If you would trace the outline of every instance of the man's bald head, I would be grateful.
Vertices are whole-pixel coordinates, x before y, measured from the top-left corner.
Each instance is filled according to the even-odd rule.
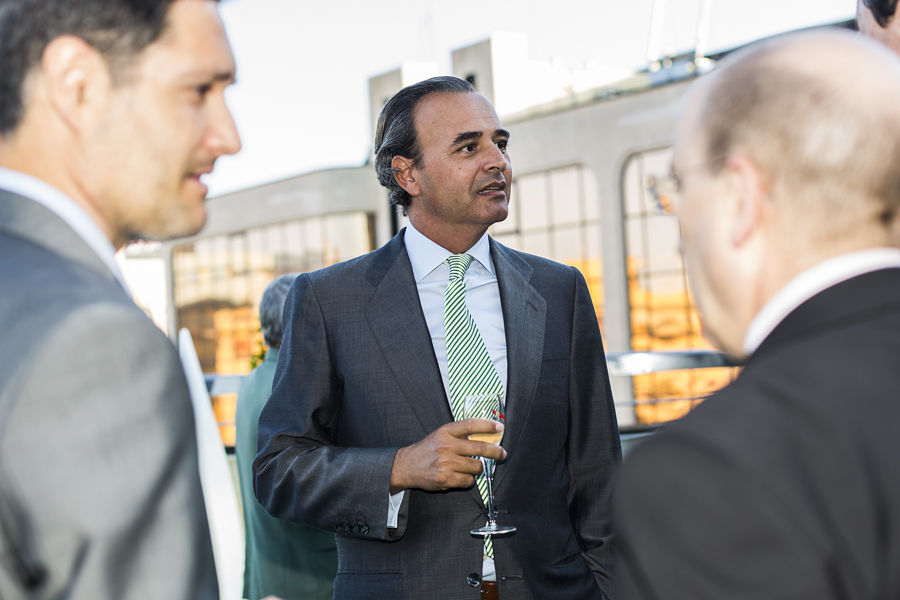
[[[721,169],[728,156],[738,153],[748,156],[758,167],[780,209],[789,222],[809,224],[808,231],[823,238],[854,235],[853,227],[892,227],[900,216],[900,60],[881,46],[847,32],[836,30],[789,35],[773,39],[732,55],[697,86],[693,116],[704,141],[705,153],[712,170]]]
[[[900,223],[900,59],[880,44],[846,31],[797,33],[772,39],[735,53],[690,88],[676,138],[673,171],[680,182],[682,192],[676,204],[683,237],[682,249],[690,285],[702,316],[706,337],[733,356],[742,356],[745,331],[755,315],[786,284],[803,271],[827,259],[848,252],[896,243]]]

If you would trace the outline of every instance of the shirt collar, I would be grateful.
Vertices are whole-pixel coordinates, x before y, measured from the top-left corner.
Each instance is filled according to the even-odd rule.
[[[743,348],[747,356],[753,353],[785,317],[807,300],[822,291],[836,284],[865,273],[887,268],[900,268],[900,249],[886,248],[869,249],[846,254],[826,260],[800,273],[791,280],[768,301],[752,320],[745,333]]]
[[[40,204],[55,214],[79,235],[115,276],[125,290],[129,291],[115,258],[115,248],[97,224],[80,205],[56,188],[42,180],[20,172],[0,167],[0,188],[17,194]]]
[[[409,223],[406,230],[404,241],[411,264],[415,281],[419,283],[446,260],[453,253],[428,238]],[[489,235],[485,233],[466,253],[470,255],[484,267],[491,275],[495,275],[490,253]]]

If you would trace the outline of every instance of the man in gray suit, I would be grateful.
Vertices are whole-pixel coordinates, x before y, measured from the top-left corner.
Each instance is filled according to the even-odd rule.
[[[238,151],[240,142],[222,93],[234,76],[234,62],[215,3],[210,0],[141,1],[107,0],[0,0],[0,331],[4,332],[0,353],[0,598],[135,599],[218,599],[215,569],[199,478],[193,417],[187,386],[173,345],[131,300],[114,259],[115,249],[137,238],[159,239],[196,232],[205,222],[203,174],[210,172],[217,157]]]
[[[584,279],[576,269],[506,248],[486,235],[489,226],[507,217],[511,178],[507,133],[489,102],[463,80],[441,76],[404,88],[383,106],[376,137],[376,167],[380,181],[409,216],[411,225],[375,252],[296,279],[286,301],[284,337],[271,396],[259,420],[259,452],[255,464],[257,498],[275,516],[306,522],[337,533],[338,563],[335,598],[452,599],[487,597],[522,600],[608,598],[610,533],[605,488],[621,456],[600,331]],[[456,361],[444,312],[452,254],[472,257],[464,276],[466,305],[481,345],[480,360],[506,400],[502,447],[467,439],[468,434],[497,431],[492,420],[455,420],[450,405]],[[498,459],[494,487],[500,522],[518,527],[514,534],[491,539],[492,549],[469,532],[485,523],[486,511],[474,478],[482,469],[475,455]]]

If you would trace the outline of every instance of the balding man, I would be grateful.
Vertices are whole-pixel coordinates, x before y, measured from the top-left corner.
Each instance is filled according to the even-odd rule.
[[[734,382],[630,454],[617,482],[613,519],[619,533],[619,597],[690,600],[900,598],[900,411],[900,250],[888,246],[900,200],[900,60],[877,43],[847,32],[831,31],[784,36],[735,54],[692,86],[678,127],[672,173],[677,186],[673,201],[683,233],[683,250],[690,282],[710,340],[746,364]]]

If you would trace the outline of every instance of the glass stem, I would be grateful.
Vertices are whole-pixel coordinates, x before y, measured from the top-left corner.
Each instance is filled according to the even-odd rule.
[[[481,461],[483,466],[483,470],[485,478],[487,495],[487,509],[489,524],[493,526],[496,522],[496,512],[493,505],[492,476],[492,469],[494,461],[481,456]]]

